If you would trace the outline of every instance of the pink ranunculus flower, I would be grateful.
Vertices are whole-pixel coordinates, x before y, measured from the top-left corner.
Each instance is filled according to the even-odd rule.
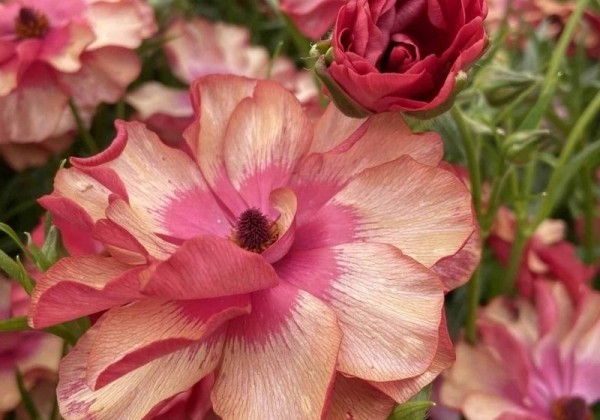
[[[46,272],[35,288],[29,315],[32,326],[43,327],[96,312],[106,311],[61,363],[58,397],[62,415],[67,418],[140,418],[163,406],[166,401],[214,373],[211,397],[214,413],[226,419],[345,417],[386,418],[396,401],[405,401],[451,364],[454,356],[443,312],[444,291],[454,286],[445,284],[432,270],[441,261],[457,257],[471,265],[454,284],[466,281],[478,261],[464,256],[465,244],[476,229],[469,192],[456,176],[440,166],[443,146],[437,133],[412,134],[399,114],[387,113],[360,120],[345,117],[331,105],[314,127],[295,97],[277,83],[217,74],[199,79],[191,88],[196,120],[186,133],[189,154],[167,146],[140,123],[117,122],[118,136],[106,151],[87,159],[71,158],[72,167],[58,172],[53,193],[39,202],[62,219],[75,220],[106,247],[108,255],[86,255],[64,258]]]
[[[68,111],[68,99],[73,98],[77,105],[87,113],[92,114],[93,108],[101,102],[115,102],[122,96],[127,85],[137,77],[142,64],[133,50],[157,30],[151,8],[141,0],[66,0],[59,2],[52,0],[10,0],[0,3],[0,144],[15,143],[38,143],[51,138],[64,135],[75,128],[74,120]]]
[[[451,104],[453,95],[464,81],[464,72],[485,52],[488,41],[482,24],[488,10],[483,0],[460,0],[442,1],[350,0],[340,9],[331,39],[331,49],[317,60],[316,71],[326,85],[331,97],[347,115],[356,116],[389,111],[411,112],[417,116],[433,115],[447,109]]]
[[[311,73],[307,71],[298,71],[289,59],[282,57],[277,57],[271,65],[268,49],[250,44],[250,33],[247,28],[220,22],[212,22],[198,17],[191,20],[177,18],[169,24],[165,31],[166,42],[163,47],[173,73],[183,82],[190,84],[197,78],[210,74],[230,74],[260,79],[268,78],[270,65],[271,67],[270,78],[278,82],[295,94],[310,115],[318,118],[323,110],[318,101],[318,91]],[[157,82],[148,82],[127,95],[127,100],[137,111],[136,119],[142,121],[164,141],[169,145],[176,146],[183,142],[183,130],[192,122],[194,113],[188,90],[164,86]]]
[[[31,389],[37,384],[46,381],[55,383],[62,350],[62,340],[43,332],[0,332],[0,415],[16,408],[21,401],[21,394],[18,387],[14,369],[19,369],[23,377],[24,383],[27,389]],[[0,278],[0,319],[4,320],[13,317],[26,315],[29,298],[18,284],[9,282],[4,278]]]
[[[288,15],[296,26],[303,34],[312,39],[317,39],[324,35],[333,25],[340,8],[345,4],[347,0],[282,0],[278,3],[281,9],[286,15]]]
[[[600,294],[588,288],[579,302],[573,304],[563,284],[555,282],[536,281],[533,303],[522,298],[511,300],[506,297],[497,298],[481,311],[478,318],[479,341],[475,346],[462,341],[456,345],[456,362],[450,370],[444,373],[440,394],[442,403],[461,410],[467,419],[534,420],[592,420],[590,407],[600,399],[600,353],[597,348],[600,337]]]
[[[516,281],[516,285],[521,295],[529,299],[533,297],[535,280],[542,278],[558,281],[564,284],[572,299],[577,300],[589,285],[596,272],[596,268],[585,265],[577,256],[574,245],[565,240],[565,223],[560,220],[547,220],[542,222],[526,246]],[[516,222],[513,214],[508,208],[500,207],[492,231],[488,239],[488,243],[501,262],[507,264],[510,252],[514,239]]]

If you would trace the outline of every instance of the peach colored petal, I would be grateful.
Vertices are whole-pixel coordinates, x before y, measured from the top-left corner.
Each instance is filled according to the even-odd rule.
[[[273,418],[315,419],[322,416],[335,373],[335,365],[341,334],[337,326],[335,314],[324,304],[307,293],[283,284],[277,287],[253,294],[251,315],[230,321],[222,362],[217,372],[212,397],[215,413],[225,418],[263,419],[266,412]]]
[[[374,167],[393,160],[405,155],[409,155],[419,162],[430,165],[437,165],[443,156],[443,146],[438,134],[432,133],[413,134],[406,125],[400,114],[386,113],[373,116],[365,120],[351,120],[364,122],[358,126],[355,122],[347,123],[348,118],[338,111],[332,112],[329,107],[320,124],[327,122],[328,128],[316,127],[315,141],[318,142],[320,128],[326,135],[329,128],[334,132],[328,151],[322,154],[312,154],[302,161],[292,180],[292,184],[298,195],[301,208],[299,214],[300,221],[316,211],[355,175],[368,168]],[[352,133],[347,131],[355,128]],[[343,134],[338,131],[343,129]]]
[[[336,313],[343,336],[338,358],[338,372],[378,382],[410,378],[422,373],[431,365],[437,346],[443,296],[443,287],[437,276],[415,261],[405,256],[397,249],[389,245],[359,243],[342,245],[331,248],[292,253],[276,268],[281,278],[327,302]]]
[[[153,11],[149,4],[145,2],[137,0],[122,0],[117,2],[113,1],[93,1],[86,10],[85,15],[91,25],[96,37],[95,41],[89,46],[89,49],[97,49],[108,46],[116,46],[134,49],[140,46],[143,39],[148,38],[154,34],[158,29],[154,17]]]
[[[268,262],[273,263],[279,260],[288,252],[294,241],[295,235],[295,219],[297,207],[297,200],[293,190],[286,188],[281,188],[271,192],[270,197],[271,204],[277,214],[275,221],[279,235],[276,241],[261,254]]]
[[[330,104],[326,109],[321,117],[315,124],[314,137],[310,150],[311,153],[322,153],[327,152],[348,141],[356,140],[363,135],[367,127],[364,123],[367,119],[350,118],[337,109],[334,104]]]
[[[256,207],[265,211],[270,207],[268,201],[270,192],[287,185],[292,172],[300,158],[307,152],[312,136],[312,126],[295,97],[277,84],[270,81],[258,81],[252,96],[241,100],[232,113],[224,137],[224,146],[225,166],[230,180],[234,188],[238,190],[249,207]]]
[[[60,260],[47,271],[39,280],[33,292],[29,313],[29,322],[35,328],[42,328],[101,311],[117,305],[125,304],[140,298],[138,277],[143,268],[132,268],[109,257],[91,256],[67,257]],[[64,304],[69,301],[69,305]]]
[[[105,47],[100,49],[86,52],[81,55],[82,67],[77,73],[63,73],[59,76],[61,83],[66,86],[78,105],[82,107],[95,107],[103,102],[110,103],[115,103],[123,96],[128,85],[138,76],[141,69],[141,61],[135,52],[121,47]]]
[[[39,55],[40,59],[48,63],[58,71],[70,73],[78,71],[81,67],[80,56],[89,44],[94,41],[94,34],[87,24],[72,22],[69,25],[50,32],[46,37]]]
[[[443,258],[432,266],[432,271],[440,277],[444,284],[447,291],[453,290],[468,282],[475,269],[479,264],[481,257],[482,248],[479,229],[475,229],[463,246],[458,252],[453,255]]]
[[[316,214],[313,219],[298,228],[296,232],[298,247],[313,248],[351,242],[367,241],[391,244],[429,268],[443,257],[455,254],[462,246],[475,229],[470,194],[462,182],[451,173],[441,168],[422,165],[407,155],[396,160],[364,171],[355,177]],[[399,180],[399,183],[389,183],[390,179]],[[325,232],[315,236],[310,232]]]
[[[188,90],[164,86],[157,82],[151,81],[144,84],[133,91],[127,94],[126,99],[138,112],[141,119],[146,119],[155,114],[163,114],[175,117],[188,117],[194,114]]]
[[[142,418],[157,405],[179,393],[187,390],[216,367],[221,352],[224,334],[220,333],[212,336],[210,339],[154,360],[96,391],[92,391],[86,384],[86,370],[91,348],[94,342],[98,328],[98,322],[79,341],[61,363],[57,393],[60,411],[65,418],[86,418],[109,419],[121,418],[134,419]]]
[[[0,144],[0,155],[7,164],[15,171],[21,171],[28,168],[44,166],[52,156],[63,151],[70,146],[74,139],[74,135],[68,134],[62,136],[50,138],[40,143],[18,144],[8,143],[10,144]]]
[[[0,97],[8,95],[13,89],[17,87],[17,73],[19,65],[19,60],[15,57],[4,57],[2,53],[0,56]],[[4,50],[12,50],[12,46],[8,45],[8,41],[0,40],[0,53]]]
[[[158,300],[143,300],[124,307],[112,308],[103,318],[90,353],[87,371],[88,386],[95,391],[153,360],[204,340],[231,318],[250,313],[250,299],[248,295],[239,295],[234,297],[205,300],[168,301]]]
[[[105,211],[109,204],[108,199],[111,191],[97,181],[93,178],[75,168],[63,169],[58,171],[55,177],[54,184],[54,190],[52,194],[42,197],[39,201],[42,205],[53,212],[59,210],[56,206],[59,203],[66,201],[84,211],[89,217],[91,223],[105,217]],[[65,218],[70,218],[71,215],[64,215],[59,211],[57,212]]]
[[[219,192],[219,199],[237,216],[248,208],[232,185],[227,175],[224,162],[224,136],[232,114],[237,105],[245,98],[251,96],[258,81],[238,77],[221,75],[205,76],[194,82],[190,89],[193,105],[197,119],[183,135],[197,159],[203,175],[213,190]]]
[[[446,317],[442,316],[439,329],[439,340],[436,352],[433,361],[426,371],[419,375],[408,379],[390,382],[378,382],[380,383],[371,382],[371,385],[393,398],[396,402],[401,403],[406,402],[415,395],[425,386],[429,384],[442,372],[452,366],[455,360],[455,354],[453,345],[448,333],[446,323]]]
[[[146,129],[142,123],[117,121],[117,136],[109,148],[103,152],[91,158],[71,158],[73,165],[88,172],[102,182],[98,174],[99,169],[113,171],[122,182],[127,196],[113,188],[114,192],[127,199],[134,215],[144,227],[143,231],[152,234],[161,234],[169,236],[178,236],[197,224],[199,228],[216,229],[220,220],[224,222],[227,218],[220,209],[193,160],[183,152],[169,147],[162,143],[155,134]],[[118,223],[123,226],[128,222],[128,215],[123,214]],[[159,245],[170,253],[174,249],[164,244]],[[115,219],[119,212],[115,211],[109,218]],[[127,209],[122,206],[118,206],[124,213]],[[195,229],[191,229],[195,235],[200,233]],[[191,200],[182,200],[191,196]]]
[[[18,87],[6,96],[0,97],[0,144],[12,142],[17,143],[27,143],[40,142],[52,137],[58,127],[60,120],[67,105],[68,97],[58,86],[54,77],[49,69],[41,65],[36,65],[30,67],[20,78]]]
[[[374,388],[366,381],[359,379],[346,377],[338,373],[335,380],[331,401],[331,404],[328,412],[327,419],[334,420],[375,420],[379,419],[384,420],[388,418],[395,404],[394,400]]]
[[[278,279],[276,274],[272,267],[261,255],[247,251],[235,245],[232,241],[214,236],[199,236],[183,243],[169,259],[158,264],[155,271],[143,288],[144,293],[157,298],[182,299],[201,299],[235,295],[248,293],[277,285]]]

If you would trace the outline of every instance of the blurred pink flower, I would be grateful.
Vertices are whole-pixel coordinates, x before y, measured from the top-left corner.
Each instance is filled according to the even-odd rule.
[[[230,74],[260,79],[269,77],[270,58],[266,47],[250,45],[250,34],[247,28],[218,22],[211,22],[198,17],[188,21],[178,17],[166,28],[164,37],[168,40],[163,46],[173,73],[182,81],[190,85],[197,78],[210,74]],[[194,113],[188,90],[168,87],[156,82],[148,82],[127,95],[127,100],[138,112],[137,119],[141,120],[163,140],[168,144],[174,146],[183,142],[182,131],[192,122]],[[270,77],[295,94],[310,115],[316,118],[324,111],[318,101],[318,91],[311,73],[307,71],[298,71],[289,59],[279,56],[273,62]]]
[[[312,39],[318,39],[324,35],[333,26],[340,8],[345,4],[347,0],[280,0],[279,4],[282,11],[288,15],[297,27],[303,34]]]
[[[140,45],[142,40],[153,34],[156,30],[152,9],[141,0],[65,0],[58,2],[51,0],[10,0],[0,3],[0,144],[17,143],[36,143],[65,135],[75,128],[74,121],[68,110],[68,101],[71,97],[83,111],[91,116],[94,107],[101,102],[115,102],[122,96],[127,85],[138,76],[141,64],[134,50]]]
[[[80,222],[92,236],[103,243],[109,256],[87,255],[64,258],[51,268],[37,284],[29,314],[31,324],[39,328],[107,309],[62,362],[58,398],[64,417],[141,417],[214,372],[216,378],[210,395],[215,413],[225,418],[316,418],[322,415],[386,418],[395,401],[405,401],[452,363],[453,351],[442,310],[446,286],[431,269],[439,262],[454,256],[471,264],[452,285],[466,282],[478,261],[463,256],[465,244],[476,228],[468,190],[458,178],[439,165],[444,152],[437,133],[412,134],[399,114],[385,113],[362,120],[347,118],[330,106],[314,127],[295,97],[276,83],[222,75],[198,79],[191,89],[196,118],[185,134],[190,155],[167,146],[141,124],[118,122],[118,136],[107,151],[87,159],[71,158],[72,168],[58,171],[54,192],[39,201],[56,216]]]
[[[576,305],[572,302],[562,283],[537,281],[534,288],[534,304],[522,298],[511,300],[506,297],[497,298],[479,313],[478,324],[480,340],[475,346],[460,341],[456,347],[456,362],[452,368],[444,373],[440,394],[442,403],[461,410],[468,419],[533,420],[592,420],[590,406],[600,399],[600,353],[598,347],[600,336],[600,293],[587,288]]]
[[[529,300],[533,297],[535,280],[541,278],[562,282],[573,299],[577,300],[590,283],[597,270],[593,267],[587,266],[577,257],[574,245],[565,240],[565,223],[561,220],[547,220],[541,223],[525,248],[525,252],[517,278],[516,284],[520,294]],[[492,231],[488,239],[488,243],[501,262],[507,264],[515,233],[515,220],[514,215],[508,208],[502,207],[498,212]]]
[[[55,381],[62,350],[62,341],[58,338],[42,332],[0,332],[0,414],[10,411],[16,408],[21,401],[21,397],[16,380],[15,369],[19,369],[23,377],[26,388],[30,389],[43,380]],[[8,282],[5,278],[0,278],[0,319],[4,320],[12,317],[26,315],[29,298],[19,285]]]

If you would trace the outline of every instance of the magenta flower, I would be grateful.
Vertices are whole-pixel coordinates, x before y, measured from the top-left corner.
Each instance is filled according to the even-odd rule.
[[[589,407],[600,399],[600,354],[597,349],[600,336],[600,293],[588,289],[577,305],[572,302],[563,284],[538,281],[535,285],[535,305],[521,298],[512,301],[504,297],[496,299],[481,311],[478,322],[480,341],[475,347],[461,341],[456,347],[457,357],[455,365],[444,374],[440,394],[442,403],[460,410],[469,419],[555,420],[560,419],[584,420],[593,418]]]
[[[62,362],[57,396],[65,418],[141,418],[213,373],[211,399],[215,413],[227,419],[293,418],[354,417],[386,418],[395,401],[405,401],[452,363],[453,353],[443,314],[444,290],[448,288],[432,270],[437,264],[469,261],[470,266],[456,284],[466,281],[477,261],[468,257],[464,245],[476,229],[468,190],[458,178],[439,165],[443,154],[441,139],[434,133],[412,134],[398,114],[381,114],[362,121],[345,117],[331,106],[314,127],[293,95],[274,82],[224,75],[201,78],[191,87],[197,121],[185,132],[191,155],[168,147],[140,123],[117,122],[118,136],[107,151],[87,159],[71,158],[72,168],[58,171],[54,192],[39,201],[55,215],[72,222],[103,243],[109,255],[82,255],[61,259],[37,283],[29,316],[36,329],[97,312],[105,312]]]
[[[138,76],[141,64],[133,49],[139,46],[143,39],[153,34],[156,30],[152,9],[140,0],[65,0],[58,3],[53,0],[9,0],[0,4],[0,144],[13,143],[36,143],[66,134],[75,126],[67,105],[68,99],[72,97],[80,107],[89,110],[101,102],[116,102],[122,95],[127,85]]]

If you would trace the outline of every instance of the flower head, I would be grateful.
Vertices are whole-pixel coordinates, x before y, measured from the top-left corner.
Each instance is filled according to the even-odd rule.
[[[64,136],[76,126],[67,107],[68,98],[72,98],[88,115],[99,102],[116,102],[124,92],[125,88],[138,74],[141,65],[133,49],[157,30],[150,7],[141,0],[121,0],[115,1],[93,0],[62,0],[59,5],[54,0],[10,0],[0,3],[0,49],[2,53],[2,61],[0,65],[0,144],[22,143],[37,143],[53,138]]]
[[[372,414],[370,418],[385,418],[395,402],[408,399],[451,363],[453,356],[443,314],[444,291],[448,288],[434,272],[436,264],[456,258],[469,264],[452,285],[466,281],[478,258],[465,258],[465,244],[476,229],[468,191],[461,181],[440,165],[443,144],[435,133],[412,134],[397,114],[383,114],[364,120],[349,119],[330,106],[314,127],[295,97],[275,82],[220,75],[198,79],[191,88],[196,122],[185,132],[189,154],[167,146],[141,124],[118,122],[118,136],[108,150],[88,159],[70,159],[74,167],[58,171],[54,192],[40,202],[55,215],[78,224],[105,245],[108,256],[84,255],[62,259],[45,274],[34,291],[29,321],[39,328],[91,313],[106,311],[62,363],[59,402],[64,416],[144,416],[160,403],[214,373],[211,395],[214,412],[225,418],[262,418],[266,412],[277,418]]]
[[[512,300],[505,297],[497,298],[481,311],[478,321],[480,343],[471,345],[461,341],[457,346],[457,357],[455,365],[444,374],[440,394],[442,403],[461,410],[468,419],[488,419],[492,418],[526,420],[592,419],[590,406],[600,399],[600,357],[596,347],[600,334],[600,294],[588,288],[580,302],[573,304],[563,284],[538,281],[535,286],[535,303],[520,298]]]

